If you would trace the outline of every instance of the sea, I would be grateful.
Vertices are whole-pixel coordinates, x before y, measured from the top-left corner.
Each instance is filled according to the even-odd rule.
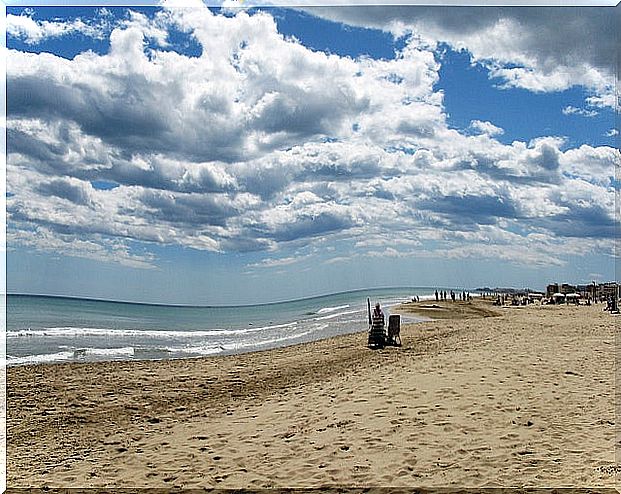
[[[359,290],[267,304],[235,306],[198,306],[160,305],[36,295],[7,295],[6,362],[8,366],[47,363],[107,361],[116,360],[151,360],[189,358],[250,352],[313,341],[337,335],[366,331],[368,327],[367,298],[373,303],[380,302],[387,316],[396,305],[418,296],[422,299],[432,299],[433,289],[416,287]],[[424,320],[413,316],[402,316],[402,323]]]

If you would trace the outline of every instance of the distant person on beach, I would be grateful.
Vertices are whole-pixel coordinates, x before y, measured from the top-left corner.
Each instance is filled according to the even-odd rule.
[[[435,299],[437,303],[439,300],[439,296],[437,288],[435,291]]]

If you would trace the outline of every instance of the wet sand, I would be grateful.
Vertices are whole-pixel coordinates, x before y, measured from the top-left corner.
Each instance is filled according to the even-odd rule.
[[[615,326],[618,319],[602,311],[603,306],[537,306],[496,308],[477,301],[476,307],[488,316],[429,321],[402,328],[403,347],[373,351],[366,348],[366,332],[282,349],[233,356],[185,360],[41,365],[7,369],[8,413],[7,487],[211,487],[236,488],[344,486],[454,486],[615,487]]]

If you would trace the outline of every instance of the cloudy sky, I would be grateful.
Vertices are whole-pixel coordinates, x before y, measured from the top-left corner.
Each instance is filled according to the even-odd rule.
[[[585,282],[614,279],[615,196],[619,189],[618,126],[615,117],[620,8],[567,8],[375,7],[226,9],[182,8],[167,2],[159,7],[7,8],[7,285],[9,293],[41,293],[167,303],[216,304],[264,302],[374,286],[528,286],[542,289],[548,281]]]

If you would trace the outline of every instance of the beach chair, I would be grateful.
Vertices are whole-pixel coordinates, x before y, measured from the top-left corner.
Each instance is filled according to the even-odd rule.
[[[375,316],[372,318],[372,322],[368,337],[368,346],[372,348],[383,348],[386,343],[386,335],[384,329],[384,316]]]
[[[387,344],[395,346],[401,346],[400,331],[400,315],[390,315],[389,318],[388,329]]]

